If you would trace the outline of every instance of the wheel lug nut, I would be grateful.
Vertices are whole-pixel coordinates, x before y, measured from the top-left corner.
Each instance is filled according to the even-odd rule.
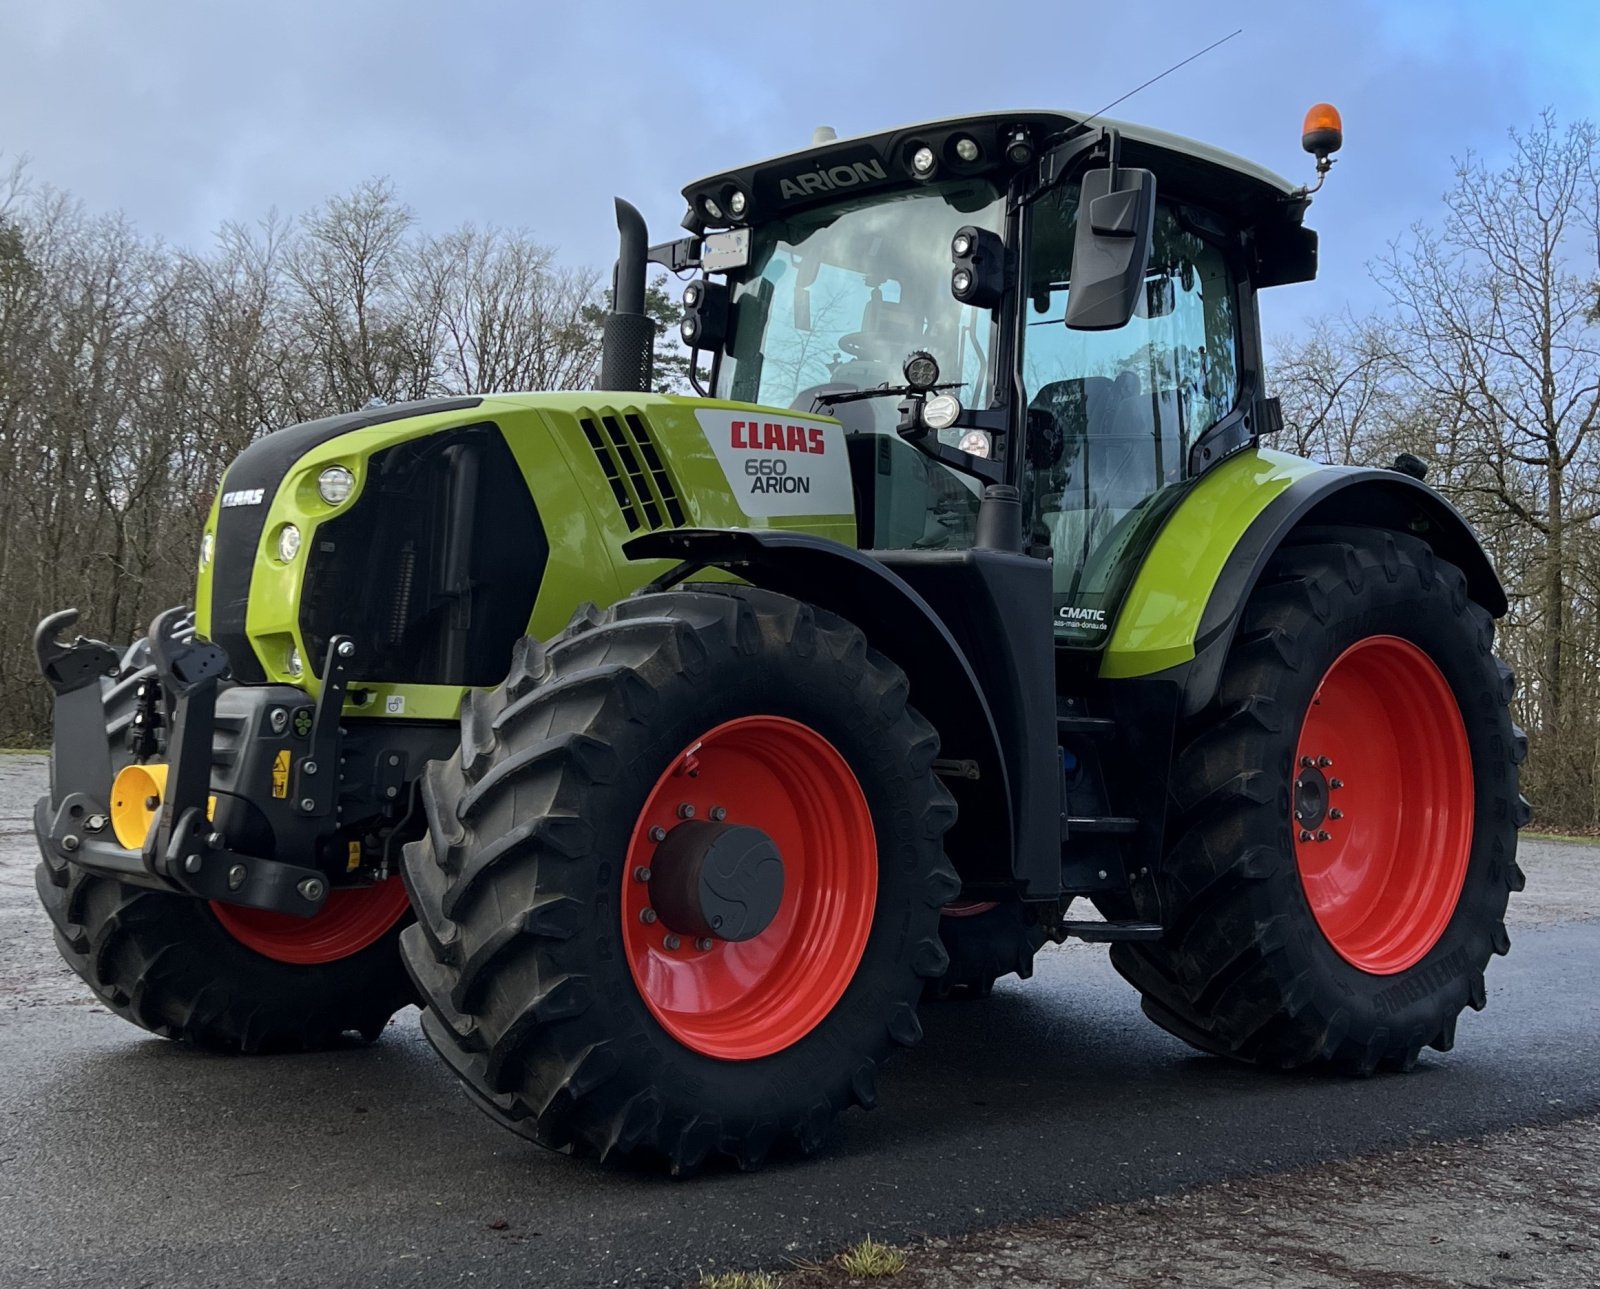
[[[649,831],[648,835],[651,841],[659,843],[665,840],[667,835],[666,830],[658,825],[652,827]]]
[[[713,821],[720,822],[725,820],[727,815],[726,809],[720,806],[713,806],[709,812],[709,818]]]
[[[1312,840],[1312,834],[1309,830],[1301,829],[1299,833],[1299,840],[1303,842]]]
[[[1330,789],[1341,789],[1344,785],[1342,780],[1338,778],[1333,778],[1329,780],[1329,785]]]
[[[713,946],[713,940],[709,937],[702,937],[696,940],[696,948],[701,951],[709,951]]]
[[[664,940],[665,948],[671,951],[675,951],[679,949],[681,944],[680,938],[674,934],[668,934]]]
[[[1331,759],[1325,756],[1318,757],[1316,763],[1319,768],[1330,768],[1333,763]]]
[[[636,867],[632,873],[636,881],[643,882],[649,882],[651,875],[651,870],[646,866],[641,865]]]
[[[1338,820],[1344,817],[1343,811],[1337,808],[1334,808],[1329,811],[1329,817],[1334,820]]]
[[[677,812],[679,817],[683,819],[692,819],[695,814],[695,809],[692,804],[685,802],[680,804]]]
[[[1331,840],[1331,834],[1324,830],[1319,830],[1316,834],[1316,841],[1321,842],[1325,842]]]
[[[654,909],[648,907],[640,911],[640,921],[648,925],[656,923],[658,915]]]
[[[1301,756],[1299,762],[1299,764],[1304,768],[1313,768],[1314,762],[1312,758],[1308,756]]]

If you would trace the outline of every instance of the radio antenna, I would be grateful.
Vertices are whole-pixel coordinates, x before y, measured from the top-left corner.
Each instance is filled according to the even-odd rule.
[[[1085,127],[1109,110],[1146,88],[1156,83],[1173,72],[1194,61],[1242,33],[1243,28],[1239,28],[1163,71],[1140,85],[1135,87],[1101,108],[1079,123],[1078,128]]]

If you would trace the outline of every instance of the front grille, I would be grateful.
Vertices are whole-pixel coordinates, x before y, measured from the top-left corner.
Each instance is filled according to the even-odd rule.
[[[684,526],[686,517],[675,485],[651,437],[646,421],[636,413],[605,412],[580,416],[579,423],[610,488],[629,531]]]
[[[299,621],[314,672],[322,665],[332,635],[351,635],[356,645],[357,670],[362,681],[485,686],[503,679],[515,640],[525,633],[548,558],[548,542],[524,477],[502,434],[493,423],[481,423],[411,439],[372,454],[362,494],[340,514],[318,527],[307,562]]]

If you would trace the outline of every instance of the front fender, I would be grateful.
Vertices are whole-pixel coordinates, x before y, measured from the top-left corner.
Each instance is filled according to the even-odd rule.
[[[852,622],[908,675],[911,702],[939,731],[944,759],[973,763],[975,778],[947,768],[946,783],[956,797],[960,814],[946,845],[966,885],[1020,886],[1024,894],[1051,895],[1059,884],[1059,838],[1049,832],[1059,819],[1059,766],[1055,750],[1053,702],[1039,702],[1038,687],[1053,687],[1047,565],[1003,552],[881,552],[882,559],[815,535],[767,530],[666,530],[632,539],[622,548],[630,559],[674,559],[682,562],[648,589],[663,589],[706,567],[722,568],[756,585],[814,604]],[[1037,623],[1037,632],[986,630],[982,623],[1025,607],[1015,601],[1037,598],[1037,612],[1018,614],[1016,621]]]
[[[1271,555],[1296,528],[1326,524],[1365,526],[1407,533],[1427,541],[1439,556],[1464,570],[1471,597],[1497,618],[1508,608],[1504,591],[1491,561],[1467,523],[1446,498],[1417,479],[1393,470],[1326,466],[1284,453],[1259,449],[1239,454],[1201,478],[1175,509],[1153,543],[1122,606],[1101,663],[1102,678],[1142,676],[1183,668],[1186,715],[1195,713],[1211,699],[1243,607]]]

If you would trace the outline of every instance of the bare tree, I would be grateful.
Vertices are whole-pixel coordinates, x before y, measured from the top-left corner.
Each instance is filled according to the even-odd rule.
[[[1532,684],[1540,731],[1548,740],[1561,737],[1568,698],[1568,585],[1571,535],[1600,516],[1596,492],[1596,427],[1600,420],[1600,330],[1593,321],[1595,255],[1600,196],[1596,128],[1584,121],[1562,128],[1549,110],[1526,132],[1511,131],[1512,159],[1496,170],[1471,154],[1459,164],[1441,230],[1417,230],[1408,249],[1394,248],[1378,269],[1396,309],[1396,362],[1422,392],[1441,428],[1452,485],[1458,494],[1490,503],[1539,540],[1526,566],[1516,570],[1517,589],[1531,595],[1542,647]]]

